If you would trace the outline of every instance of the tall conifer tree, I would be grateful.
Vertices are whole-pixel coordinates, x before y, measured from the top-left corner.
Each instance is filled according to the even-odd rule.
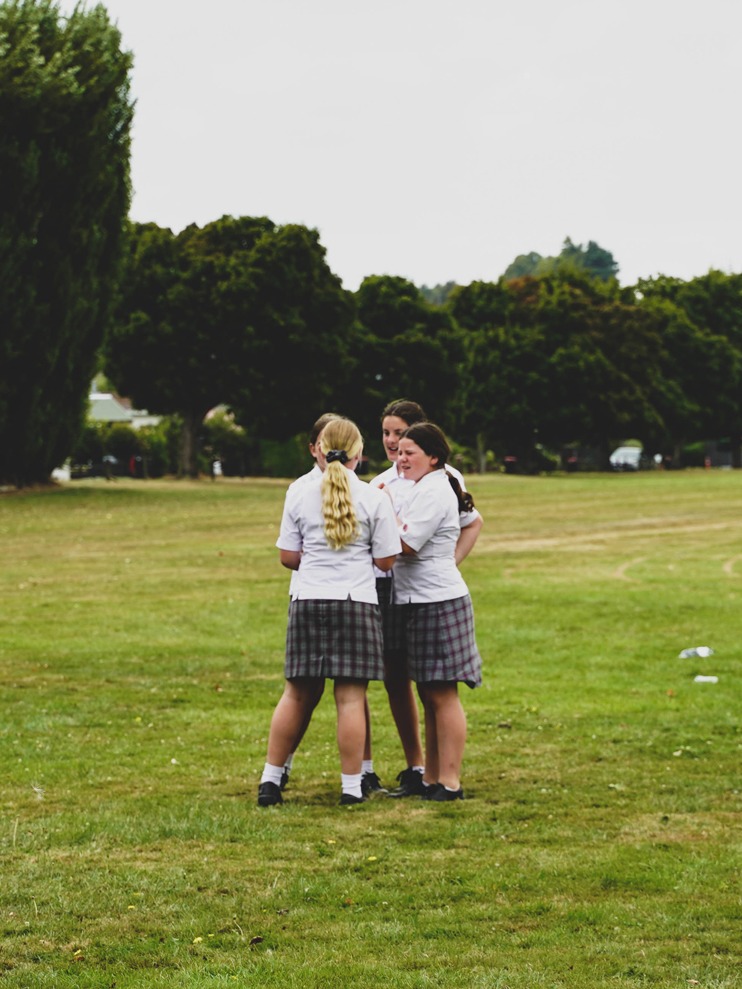
[[[133,109],[129,92],[130,54],[121,50],[121,36],[101,5],[89,10],[79,7],[67,18],[51,0],[10,0],[0,5],[0,361],[0,481],[21,486],[44,481],[68,453],[85,417],[89,387],[115,292],[123,227],[130,200],[129,169],[130,131]]]

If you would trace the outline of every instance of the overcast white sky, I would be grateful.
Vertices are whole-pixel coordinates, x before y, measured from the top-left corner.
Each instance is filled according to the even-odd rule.
[[[742,2],[737,0],[280,0],[104,0],[134,56],[133,218],[179,229],[193,222],[201,225],[225,215],[266,215],[279,224],[295,222],[318,228],[330,266],[352,290],[369,274],[398,274],[420,284],[495,280],[520,253],[557,254],[566,235],[579,244],[594,240],[615,254],[623,285],[657,273],[690,278],[711,268],[742,272],[742,139],[740,135]]]

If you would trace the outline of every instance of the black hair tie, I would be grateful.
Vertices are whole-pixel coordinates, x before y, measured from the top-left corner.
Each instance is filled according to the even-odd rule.
[[[326,455],[326,460],[328,464],[334,461],[339,461],[343,464],[347,463],[349,458],[345,450],[330,450]]]

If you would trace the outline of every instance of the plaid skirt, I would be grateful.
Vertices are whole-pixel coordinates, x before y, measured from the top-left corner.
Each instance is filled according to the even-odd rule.
[[[417,683],[436,682],[464,682],[470,687],[480,686],[482,682],[482,663],[475,639],[473,610],[470,595],[441,602],[401,605],[407,617],[406,631],[407,637],[407,661],[411,679]]]
[[[292,600],[290,605],[286,644],[285,677],[348,678],[367,680],[382,680],[384,676],[382,626],[378,605],[346,599],[342,600],[317,599],[305,600]]]

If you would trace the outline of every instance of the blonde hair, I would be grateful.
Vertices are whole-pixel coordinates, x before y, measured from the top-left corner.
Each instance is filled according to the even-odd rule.
[[[328,462],[324,471],[321,485],[325,535],[331,547],[336,550],[343,548],[354,540],[359,528],[350,489],[350,480],[345,463],[360,455],[364,442],[357,426],[349,419],[339,417],[329,421],[322,431],[319,441],[320,450],[325,457],[332,453],[337,453],[339,457]]]

